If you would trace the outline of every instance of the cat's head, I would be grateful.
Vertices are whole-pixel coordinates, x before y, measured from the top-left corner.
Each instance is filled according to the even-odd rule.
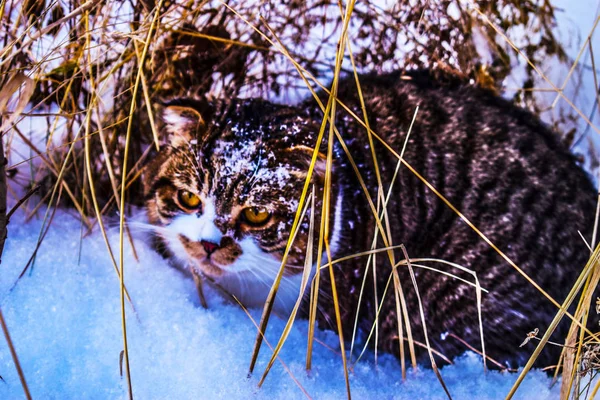
[[[170,255],[183,264],[220,282],[243,279],[242,286],[250,279],[263,282],[265,295],[281,263],[313,153],[320,122],[299,114],[296,109],[280,106],[257,100],[249,100],[232,104],[227,110],[216,114],[181,105],[165,106],[163,113],[164,129],[168,136],[168,142],[145,171],[144,182],[147,212],[150,222],[158,227],[156,231]],[[285,271],[286,276],[300,276],[303,270],[309,231],[309,212],[303,220],[290,252]],[[319,152],[312,180],[317,190],[315,205],[315,226],[320,221],[322,184],[325,172],[325,156]],[[331,241],[335,242],[337,234],[333,216],[340,197],[334,190],[331,203]]]

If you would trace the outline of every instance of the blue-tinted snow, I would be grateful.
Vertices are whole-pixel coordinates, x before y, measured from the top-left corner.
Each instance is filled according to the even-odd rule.
[[[122,348],[119,284],[100,234],[95,232],[80,243],[80,222],[63,211],[58,211],[52,226],[39,251],[33,270],[22,278],[13,291],[8,292],[33,251],[42,224],[38,219],[26,224],[20,212],[13,217],[1,266],[0,283],[1,305],[28,382],[34,398],[81,399],[123,399],[127,397],[126,383],[119,373],[119,355]],[[247,378],[248,365],[256,331],[248,316],[236,306],[224,303],[216,293],[208,291],[209,309],[200,308],[193,282],[176,271],[141,241],[135,241],[140,260],[136,262],[128,248],[125,256],[126,282],[137,312],[137,318],[127,304],[129,345],[134,396],[139,399],[252,399],[305,398],[303,394],[280,363],[276,362],[262,389],[257,389],[257,383],[268,359],[269,349],[264,347],[254,377]],[[402,382],[399,364],[393,356],[382,356],[376,369],[371,361],[360,361],[351,375],[352,395],[358,399],[441,399],[445,396],[433,372],[425,367],[410,375]],[[306,374],[304,367],[307,325],[304,320],[295,324],[281,356],[291,372],[308,394],[317,399],[339,399],[346,396],[340,356],[320,344],[316,344],[312,374]],[[442,375],[454,398],[500,399],[506,394],[518,375],[495,372],[483,374],[480,359],[473,354],[467,354],[454,365],[442,369]],[[22,389],[5,340],[0,336],[0,374],[6,382],[0,382],[0,399],[23,398]],[[558,387],[549,390],[550,379],[542,372],[534,371],[528,375],[516,398],[531,399],[558,398]],[[272,344],[276,341],[285,321],[273,317],[268,338]],[[330,332],[318,332],[319,338],[331,346],[337,346],[337,338]],[[113,229],[110,235],[114,249],[118,249],[118,233]],[[251,315],[258,321],[261,312],[254,310]]]

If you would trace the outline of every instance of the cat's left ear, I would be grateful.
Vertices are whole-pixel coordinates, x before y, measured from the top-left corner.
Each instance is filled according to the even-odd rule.
[[[312,158],[314,153],[314,149],[307,146],[301,145],[290,147],[287,151],[294,155],[294,160],[302,162],[307,171],[312,162]],[[318,152],[314,166],[313,175],[313,180],[321,182],[324,182],[325,178],[327,161],[327,157],[323,152]]]
[[[162,118],[165,128],[169,135],[168,139],[171,146],[176,147],[189,143],[193,139],[197,139],[206,128],[206,124],[200,112],[194,108],[185,106],[175,105],[169,105],[164,107],[162,114]]]

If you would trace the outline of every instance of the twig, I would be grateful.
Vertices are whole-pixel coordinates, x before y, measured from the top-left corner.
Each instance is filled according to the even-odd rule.
[[[449,332],[448,336],[453,338],[458,341],[472,351],[483,357],[483,353],[474,347],[472,346],[466,341],[453,333]],[[502,370],[505,370],[511,372],[517,372],[518,370],[516,369],[508,368],[486,354],[485,358],[490,361]]]
[[[27,192],[15,205],[15,206],[11,208],[6,217],[7,223],[9,222],[11,217],[16,210],[26,201],[34,194],[39,190],[41,186],[40,185],[36,185]]]
[[[10,350],[11,355],[15,364],[19,377],[27,399],[31,400],[31,396],[26,382],[24,374],[21,367],[14,347],[4,318],[0,308],[0,324],[2,327],[3,332]]]

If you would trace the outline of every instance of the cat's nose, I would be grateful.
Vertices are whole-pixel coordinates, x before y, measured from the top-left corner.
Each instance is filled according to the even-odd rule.
[[[219,244],[215,243],[211,241],[203,240],[201,240],[201,243],[203,247],[207,254],[208,255],[212,254],[212,253],[220,247]]]

